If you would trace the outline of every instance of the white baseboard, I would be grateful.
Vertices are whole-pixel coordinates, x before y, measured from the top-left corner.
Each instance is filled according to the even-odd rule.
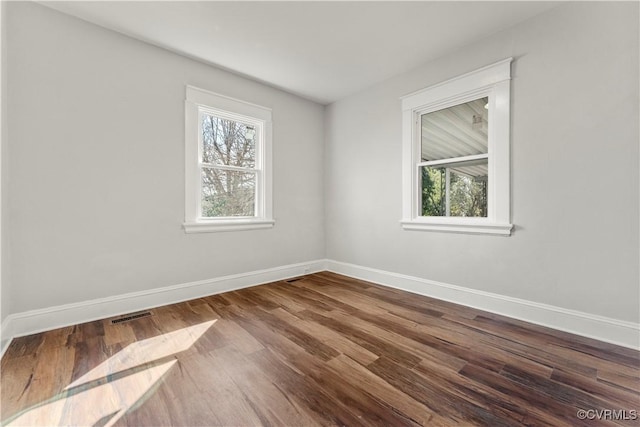
[[[2,355],[12,338],[18,337],[63,327],[116,316],[216,294],[313,273],[325,270],[325,260],[317,260],[261,270],[176,285],[145,291],[123,294],[111,297],[86,301],[8,315],[2,323]]]
[[[307,262],[160,288],[147,291],[129,293],[115,296],[8,315],[2,323],[0,335],[1,339],[0,358],[13,338],[91,321],[120,315],[266,283],[327,270],[347,276],[467,306],[567,332],[635,349],[640,348],[640,325],[638,324],[501,295],[391,272],[330,260],[317,260]]]
[[[571,333],[638,350],[640,346],[640,324],[619,320],[511,297],[471,289],[449,284],[425,279],[331,260],[326,260],[327,270],[339,274],[422,295],[463,305]]]
[[[9,323],[6,318],[5,320],[0,327],[0,359],[1,359],[11,342],[13,338],[6,335],[6,327]]]

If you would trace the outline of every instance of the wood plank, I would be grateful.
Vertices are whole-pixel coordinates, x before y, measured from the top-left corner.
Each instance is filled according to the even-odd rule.
[[[296,325],[308,333],[313,335],[324,343],[333,348],[340,353],[344,354],[365,365],[375,360],[378,356],[346,338],[340,334],[318,323],[308,321],[298,317],[281,308],[272,312],[276,316],[283,320]]]
[[[263,424],[278,425],[318,425],[307,407],[301,405],[270,380],[260,368],[233,347],[226,347],[210,352],[208,361],[210,369],[226,371],[245,396],[251,407]]]
[[[588,425],[587,421],[577,419],[576,415],[578,408],[554,400],[539,390],[533,389],[526,389],[516,382],[512,381],[497,373],[472,365],[467,365],[460,372],[461,375],[468,378],[478,384],[483,384],[499,393],[505,395],[512,401],[519,404],[524,408],[527,408],[528,415],[523,421],[533,418],[533,414],[537,414],[544,421],[540,423],[533,423],[533,425],[542,425],[565,426]]]
[[[415,400],[410,396],[396,388],[349,357],[342,355],[328,362],[328,365],[344,375],[344,380],[354,384],[358,384],[366,390],[375,390],[375,396],[383,401],[396,411],[406,415],[408,420],[420,425],[427,425],[437,423],[446,423],[446,420],[437,415],[423,404]]]
[[[332,395],[317,386],[314,381],[299,370],[291,366],[291,362],[281,355],[270,350],[264,350],[253,354],[249,356],[275,384],[287,392],[290,397],[305,405],[316,415],[316,419],[320,425],[343,426],[363,426],[363,420],[356,415],[342,402]]]

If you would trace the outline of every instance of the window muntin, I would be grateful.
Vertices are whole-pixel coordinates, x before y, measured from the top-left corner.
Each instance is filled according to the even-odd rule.
[[[183,227],[187,233],[271,228],[274,223],[272,216],[271,139],[271,109],[265,108],[187,85],[185,107],[185,220]]]
[[[407,230],[419,230],[510,235],[513,226],[510,222],[510,156],[509,152],[510,102],[510,69],[512,58],[499,62],[408,95],[402,98],[403,122],[403,228]]]

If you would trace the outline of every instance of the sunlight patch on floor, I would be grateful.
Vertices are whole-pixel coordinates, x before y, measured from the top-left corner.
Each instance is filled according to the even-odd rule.
[[[161,361],[165,358],[189,349],[217,320],[213,320],[133,343],[129,345],[66,387],[64,392],[44,402],[23,411],[3,424],[9,426],[92,425],[111,426],[131,408],[140,403],[141,399],[149,396],[153,390],[178,360]]]
[[[141,365],[155,361],[171,355],[185,351],[203,335],[218,319],[188,327],[132,343],[66,387],[67,390],[81,385],[107,376],[119,372]]]

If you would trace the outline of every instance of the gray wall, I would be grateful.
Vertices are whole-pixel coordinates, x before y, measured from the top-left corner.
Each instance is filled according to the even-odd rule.
[[[8,231],[9,227],[8,216],[8,148],[6,112],[7,74],[5,70],[6,58],[7,30],[6,32],[6,2],[0,2],[0,26],[1,30],[0,39],[0,53],[1,57],[0,66],[0,81],[1,89],[0,104],[1,123],[0,130],[1,134],[0,139],[0,170],[1,201],[0,224],[0,323],[4,320],[9,313],[8,272]]]
[[[9,234],[9,283],[10,313],[18,312],[312,260],[324,258],[323,201],[323,106],[202,64],[100,28],[34,3],[7,3],[8,36],[8,82],[9,160],[11,165],[8,200],[10,228],[2,231]],[[275,228],[266,230],[186,235],[181,227],[184,217],[184,95],[186,83],[273,108],[274,206]]]
[[[2,315],[322,258],[358,264],[630,321],[638,322],[639,277],[638,74],[638,3],[570,3],[332,105],[323,112],[322,106],[77,20],[33,3],[6,3],[8,31],[6,107],[9,145],[3,149],[3,264]],[[509,56],[514,56],[512,127],[512,218],[517,228],[509,238],[401,230],[401,96]],[[274,213],[278,224],[272,230],[186,235],[180,227],[184,212],[183,100],[185,83],[274,108]]]
[[[405,274],[633,322],[639,321],[639,175],[638,82],[639,70],[638,3],[570,3],[416,69],[331,105],[326,111],[325,194],[327,258]],[[512,220],[516,227],[511,238],[401,230],[401,111],[398,97],[510,56],[515,57],[512,86]]]

